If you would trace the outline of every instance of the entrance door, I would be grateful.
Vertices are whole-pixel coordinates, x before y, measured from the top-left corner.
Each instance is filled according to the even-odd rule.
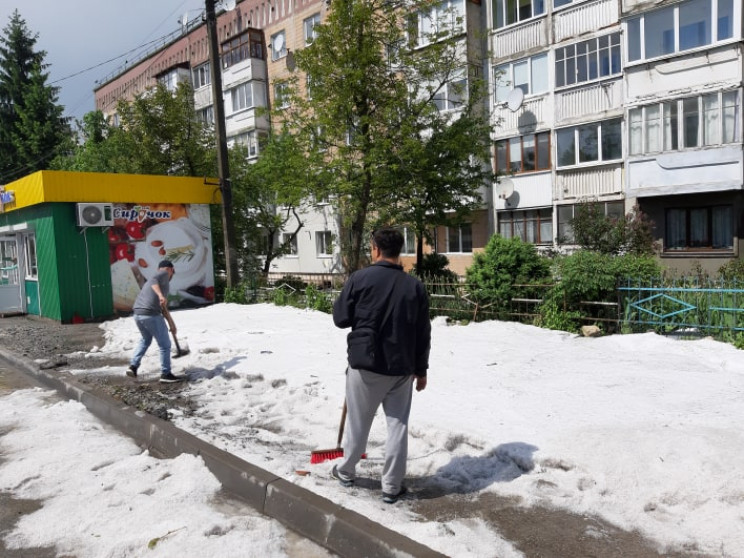
[[[19,266],[19,255],[17,238],[14,234],[7,236],[0,236],[0,315],[24,313],[23,294],[23,284],[21,277]]]

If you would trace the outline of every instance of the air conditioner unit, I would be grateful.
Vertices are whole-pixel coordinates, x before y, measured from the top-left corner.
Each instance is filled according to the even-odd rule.
[[[114,225],[112,204],[108,203],[77,203],[76,220],[78,226],[83,227],[101,227],[110,226]]]

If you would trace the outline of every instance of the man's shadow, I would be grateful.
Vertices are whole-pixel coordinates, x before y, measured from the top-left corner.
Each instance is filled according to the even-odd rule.
[[[217,365],[212,368],[205,368],[193,365],[188,366],[184,371],[189,381],[195,381],[203,379],[211,379],[218,376],[222,376],[229,379],[238,377],[236,373],[229,371],[232,367],[238,364],[247,357],[242,356],[238,356]]]
[[[494,483],[510,482],[534,469],[533,455],[538,447],[521,442],[510,442],[496,447],[480,456],[456,456],[447,464],[440,468],[432,475],[421,477],[407,477],[405,483],[418,500],[437,498],[453,494],[470,494],[479,492]],[[363,478],[357,477],[355,484],[361,488],[379,490],[381,486],[379,479]]]

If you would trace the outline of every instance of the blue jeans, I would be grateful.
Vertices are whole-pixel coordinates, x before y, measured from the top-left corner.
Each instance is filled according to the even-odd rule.
[[[133,356],[130,364],[138,368],[141,361],[154,338],[159,346],[160,354],[161,375],[165,375],[171,373],[171,343],[166,322],[162,315],[139,315],[135,314],[134,317],[135,322],[142,336]]]

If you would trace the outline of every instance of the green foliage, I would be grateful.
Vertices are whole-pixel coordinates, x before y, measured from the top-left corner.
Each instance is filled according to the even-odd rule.
[[[516,237],[507,239],[499,235],[493,235],[489,241],[484,251],[474,255],[473,263],[466,271],[468,288],[473,298],[483,305],[491,305],[493,310],[500,313],[508,312],[511,300],[517,291],[515,285],[545,282],[550,278],[550,264],[548,260],[540,256],[533,244],[527,243]],[[519,293],[527,294],[522,288]]]
[[[654,247],[652,231],[653,224],[637,205],[627,214],[622,216],[604,215],[603,204],[593,203],[586,203],[578,206],[574,217],[571,221],[575,243],[585,250],[614,255],[627,253],[634,254],[652,254]]]
[[[287,80],[289,106],[273,111],[274,122],[284,122],[302,140],[307,152],[322,155],[312,162],[311,174],[327,173],[323,187],[342,219],[343,234],[338,238],[347,271],[361,268],[367,243],[368,219],[372,213],[388,222],[410,223],[419,235],[425,230],[424,224],[441,220],[442,213],[460,207],[465,214],[478,203],[478,188],[487,182],[490,170],[487,157],[489,142],[487,111],[478,111],[485,90],[472,75],[466,96],[462,86],[462,58],[456,54],[461,35],[441,29],[425,49],[416,49],[408,32],[409,14],[430,5],[429,0],[414,3],[401,10],[399,3],[382,0],[339,0],[331,3],[325,23],[315,28],[317,35],[312,44],[294,54],[299,71]],[[435,101],[445,88],[462,89],[461,111],[438,111]],[[305,84],[310,86],[310,94],[305,96]]]
[[[727,281],[731,281],[731,280],[744,282],[744,259],[740,258],[730,260],[730,261],[723,265],[719,269],[719,274],[723,280]]]
[[[413,274],[421,278],[425,278],[427,281],[434,280],[441,282],[446,281],[457,283],[459,279],[457,274],[453,271],[447,268],[449,264],[449,259],[443,254],[433,252],[424,255],[421,265],[414,264],[412,270]]]
[[[318,289],[316,285],[310,284],[305,288],[306,306],[309,308],[329,314],[332,312],[332,306],[333,304],[329,294]]]
[[[555,273],[560,280],[566,303],[571,308],[577,308],[577,304],[581,301],[600,301],[617,302],[617,288],[621,280],[629,277],[639,280],[650,280],[659,276],[661,272],[659,265],[653,257],[629,254],[621,256],[613,256],[609,254],[589,251],[580,251],[568,256],[556,259]]]
[[[19,13],[16,9],[0,37],[0,183],[13,180],[38,170],[49,168],[50,161],[58,151],[72,147],[72,134],[67,120],[63,115],[63,107],[57,104],[59,88],[48,84],[49,74],[46,70],[48,65],[43,62],[47,52],[34,50],[38,36],[29,31]]]
[[[248,304],[253,302],[253,297],[249,295],[253,290],[250,284],[246,281],[242,281],[233,288],[225,286],[224,293],[224,303]]]

